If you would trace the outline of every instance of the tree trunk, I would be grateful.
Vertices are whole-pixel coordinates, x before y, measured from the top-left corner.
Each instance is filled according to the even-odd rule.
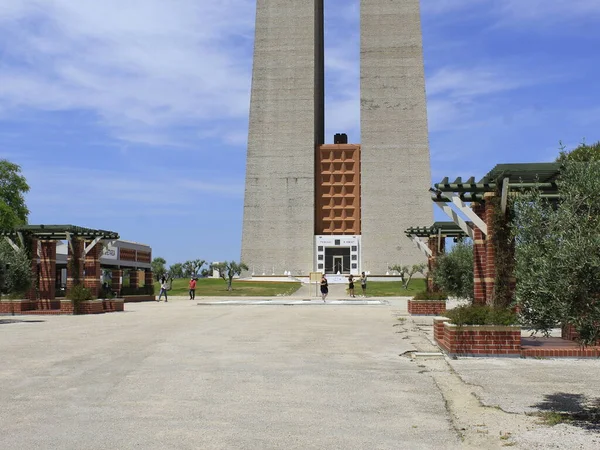
[[[227,289],[228,291],[232,291],[232,280],[231,277],[228,281],[228,285]]]

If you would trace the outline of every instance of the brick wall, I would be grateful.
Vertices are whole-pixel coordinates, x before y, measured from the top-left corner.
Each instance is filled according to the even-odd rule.
[[[149,286],[153,285],[154,282],[153,273],[152,271],[145,271],[145,286]]]
[[[40,269],[39,286],[39,293],[40,299],[47,300],[54,300],[56,296],[56,241],[41,241]]]
[[[428,292],[439,292],[439,288],[433,281],[433,273],[435,269],[436,261],[439,256],[445,253],[445,239],[443,235],[439,241],[439,251],[438,248],[438,236],[431,236],[428,240],[428,246],[432,253],[432,256],[428,258],[428,266],[427,289]]]
[[[486,287],[487,259],[486,242],[485,237],[481,230],[476,227],[474,229],[474,240],[473,244],[474,258],[474,304],[486,304],[487,292]],[[485,221],[485,203],[472,203],[472,208],[475,213]]]
[[[31,265],[32,275],[33,273],[34,286],[28,291],[26,295],[27,299],[32,300],[37,300],[38,293],[37,288],[37,283],[39,279],[38,262],[38,240],[32,237],[31,243],[31,247],[30,249],[32,258]]]
[[[119,269],[113,269],[112,271],[111,286],[111,290],[117,294],[119,296],[122,288],[122,284],[123,270]]]
[[[408,310],[409,314],[414,315],[427,315],[436,316],[443,315],[446,311],[446,301],[442,300],[438,301],[424,300],[408,300]]]
[[[104,313],[104,306],[102,300],[90,300],[86,301],[79,302],[79,309],[78,314],[97,314]]]
[[[36,305],[35,301],[31,301],[28,299],[24,299],[22,300],[0,300],[0,314],[20,313],[24,311],[27,311],[35,309]]]
[[[449,354],[479,356],[486,355],[520,355],[521,347],[521,330],[519,326],[470,326],[464,325],[460,327],[448,323],[444,323],[443,347]]]
[[[84,280],[84,286],[89,289],[96,298],[99,294],[101,282],[101,270],[100,259],[102,251],[102,247],[100,245],[96,245],[85,255],[84,266],[85,273]],[[90,242],[86,242],[86,246],[90,244]]]
[[[434,340],[440,347],[444,347],[444,331],[445,329],[444,324],[451,319],[444,317],[438,317],[434,318],[433,322]]]
[[[130,270],[129,273],[129,284],[130,288],[138,288],[139,286],[139,271],[135,270]]]
[[[80,239],[74,238],[71,240],[72,248],[69,247],[68,254],[67,277],[67,294],[75,283],[75,279],[78,278],[80,283],[84,283],[84,277],[83,273],[84,269],[84,259],[82,255],[84,246],[84,241]],[[72,273],[71,267],[73,259],[73,255],[79,255],[80,257],[75,267],[73,267],[75,273]]]

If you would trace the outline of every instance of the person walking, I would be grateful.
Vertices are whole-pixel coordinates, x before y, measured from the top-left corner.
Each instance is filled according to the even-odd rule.
[[[195,277],[192,277],[189,283],[189,290],[190,300],[194,300],[195,299],[195,295],[196,285],[197,282]]]
[[[161,280],[160,291],[158,300],[160,303],[163,293],[165,297],[165,302],[168,302],[167,294],[168,288],[168,283],[166,277],[163,276]]]
[[[351,298],[355,298],[354,287],[354,279],[352,275],[351,274],[348,278],[349,284],[348,291],[349,289],[349,294]]]
[[[366,298],[367,281],[367,277],[364,271],[363,273],[362,271],[360,279],[360,283],[361,285],[363,298]]]
[[[325,300],[328,294],[328,281],[326,278],[325,274],[324,273],[321,280],[320,289],[322,297],[322,299],[325,303]]]

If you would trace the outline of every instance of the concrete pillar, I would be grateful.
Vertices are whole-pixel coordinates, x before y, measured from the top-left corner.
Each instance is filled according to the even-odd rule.
[[[45,300],[54,300],[56,296],[56,254],[57,242],[54,240],[46,240],[41,242],[40,268],[39,289],[40,299]]]
[[[102,251],[102,246],[97,244],[89,251],[85,257],[84,266],[84,286],[89,289],[94,297],[98,297],[101,284],[101,270],[100,259]],[[86,246],[92,243],[90,242],[86,242]]]
[[[113,269],[112,272],[111,282],[112,282],[111,286],[111,290],[116,293],[117,296],[119,296],[121,292],[122,286],[123,269]]]
[[[272,267],[278,275],[289,269],[294,275],[307,274],[313,270],[315,203],[315,149],[324,142],[323,107],[324,103],[323,74],[323,0],[257,0],[255,41],[247,158],[242,247],[241,260],[250,267]]]
[[[361,117],[361,199],[362,265],[374,274],[384,274],[387,269],[386,264],[413,264],[425,262],[426,258],[401,231],[418,224],[433,223],[433,204],[428,190],[431,186],[425,83],[419,0],[361,0],[361,48],[360,53]]]
[[[67,276],[67,295],[74,285],[79,284],[83,284],[84,280],[84,260],[83,256],[84,244],[83,240],[77,238],[73,238],[71,243],[73,248],[69,247],[68,253]]]

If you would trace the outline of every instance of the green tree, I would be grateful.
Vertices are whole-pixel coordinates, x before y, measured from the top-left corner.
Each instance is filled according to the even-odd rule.
[[[151,265],[153,273],[157,280],[159,280],[168,273],[165,267],[166,263],[165,259],[161,257],[157,257],[152,260]]]
[[[567,161],[557,182],[560,199],[559,203],[551,203],[541,196],[540,192],[534,191],[517,199],[515,203],[514,231],[516,240],[516,293],[524,322],[536,330],[547,334],[554,327],[560,324],[571,324],[580,334],[580,342],[584,345],[594,344],[600,337],[600,237],[600,161],[589,161],[585,162]]]
[[[238,263],[234,261],[229,262],[225,262],[221,263],[211,264],[211,269],[215,269],[219,271],[220,276],[227,282],[227,290],[229,291],[233,290],[232,285],[233,280],[235,276],[239,276],[244,270],[249,270],[247,265],[242,262]]]
[[[411,266],[407,265],[402,266],[398,265],[390,266],[389,270],[398,272],[402,278],[403,284],[404,289],[408,289],[410,283],[414,275],[421,272],[425,277],[425,272],[427,268],[427,264],[423,263],[417,264]]]
[[[574,149],[570,151],[566,151],[564,146],[561,142],[561,149],[557,162],[565,163],[569,161],[574,162],[579,162],[600,161],[600,141],[599,141],[591,145],[588,145],[584,142]]]
[[[194,273],[194,266],[193,261],[187,260],[189,261],[184,262],[182,266],[184,277],[192,277]]]
[[[190,260],[186,261],[183,265],[183,271],[185,277],[197,277],[200,272],[201,267],[205,264],[205,260],[197,259],[195,260]]]
[[[172,265],[169,267],[169,276],[174,279],[177,278],[182,278],[184,277],[183,264],[181,263],[177,263]]]
[[[0,230],[11,230],[18,226],[26,224],[29,212],[26,206],[24,196],[30,189],[25,179],[21,174],[21,167],[6,160],[2,159],[0,162]]]
[[[472,300],[474,297],[473,245],[469,242],[457,242],[449,252],[438,257],[433,272],[433,281],[441,290],[451,296],[459,298]]]
[[[16,250],[11,247],[5,240],[0,240],[0,272],[0,289],[1,293],[18,294],[22,294],[32,287],[34,281],[31,266],[31,262],[26,251],[20,248]]]

